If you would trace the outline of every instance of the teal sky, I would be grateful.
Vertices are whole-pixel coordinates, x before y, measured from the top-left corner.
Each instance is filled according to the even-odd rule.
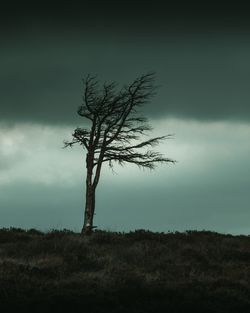
[[[113,10],[103,16],[100,10],[93,14],[93,8],[84,11],[85,20],[72,8],[67,11],[43,11],[25,10],[8,14],[7,5],[5,17],[1,20],[0,81],[0,227],[35,227],[45,230],[53,228],[67,228],[80,231],[83,215],[85,168],[83,151],[79,148],[68,150],[62,149],[64,139],[70,138],[71,130],[85,122],[76,115],[76,110],[81,102],[81,78],[89,73],[98,75],[101,81],[114,80],[124,85],[145,72],[155,71],[158,93],[151,103],[146,105],[144,111],[154,127],[153,135],[175,133],[174,138],[159,146],[159,150],[179,162],[175,165],[161,166],[154,172],[142,171],[134,167],[115,168],[115,174],[104,167],[98,189],[95,225],[99,228],[119,231],[143,228],[159,231],[197,229],[204,229],[222,232],[249,234],[250,222],[249,200],[250,172],[250,88],[250,30],[245,9],[232,8],[202,9],[183,8],[179,11],[174,5],[164,16],[161,7],[147,7],[141,12],[137,6],[129,20],[125,8],[120,17]]]

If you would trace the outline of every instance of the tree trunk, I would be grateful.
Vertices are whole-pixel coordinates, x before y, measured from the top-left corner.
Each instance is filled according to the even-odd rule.
[[[92,233],[93,227],[93,220],[95,208],[95,188],[94,190],[93,186],[88,186],[87,184],[86,196],[85,209],[84,218],[84,222],[82,230],[82,234],[89,235]]]
[[[97,185],[99,181],[101,166],[101,162],[99,162],[96,171],[95,175],[93,180],[93,163],[94,155],[93,151],[90,151],[87,155],[86,161],[87,165],[86,189],[86,198],[85,205],[84,222],[83,227],[81,233],[85,235],[91,235],[92,232],[94,227],[93,226],[93,221],[95,210],[95,193]]]
[[[87,174],[86,181],[86,197],[85,204],[84,221],[82,231],[81,233],[86,235],[90,235],[92,233],[93,227],[93,219],[95,207],[95,188],[93,185],[92,179],[93,173],[93,153],[88,153],[86,159]]]

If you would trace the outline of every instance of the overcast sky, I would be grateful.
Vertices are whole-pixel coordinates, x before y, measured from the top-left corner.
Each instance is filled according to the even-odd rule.
[[[1,12],[0,91],[0,227],[36,227],[43,230],[54,228],[68,228],[79,231],[83,220],[85,167],[84,162],[84,152],[79,148],[67,150],[62,149],[64,139],[69,139],[74,128],[84,123],[76,114],[76,109],[81,103],[81,79],[89,73],[98,75],[101,81],[116,81],[122,85],[130,82],[141,74],[152,71],[156,72],[157,95],[144,109],[154,128],[153,135],[175,134],[174,139],[167,141],[158,148],[165,156],[178,160],[176,165],[161,166],[154,172],[142,171],[132,166],[115,169],[116,174],[104,168],[98,189],[95,225],[99,228],[120,231],[144,228],[156,231],[202,229],[239,234],[249,234],[250,224],[249,194],[250,180],[250,87],[250,28],[248,7],[235,7],[227,5],[179,6],[172,5],[167,7],[153,3],[140,7],[128,2],[118,6],[110,2],[98,8],[84,2],[77,6],[63,4],[59,7],[4,6]]]

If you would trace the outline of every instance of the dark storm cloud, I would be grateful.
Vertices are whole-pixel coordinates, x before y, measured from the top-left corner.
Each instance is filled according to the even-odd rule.
[[[92,29],[111,28],[128,30],[132,29],[136,32],[135,26],[139,28],[148,30],[159,26],[160,25],[164,28],[173,25],[177,31],[179,27],[196,27],[198,22],[200,27],[209,24],[210,28],[219,26],[223,28],[223,25],[240,28],[249,25],[248,16],[249,5],[240,3],[231,3],[228,1],[212,2],[214,1],[187,1],[142,1],[134,1],[130,0],[122,1],[83,1],[71,3],[67,1],[53,2],[46,3],[46,1],[27,2],[23,1],[9,2],[5,1],[1,6],[1,20],[4,25],[15,28],[16,25],[23,26],[32,26],[32,23],[44,21],[49,25],[58,23],[61,28],[64,25],[68,27],[73,24],[73,27],[78,26],[83,26]]]
[[[102,80],[115,80],[122,83],[130,81],[140,74],[150,71],[156,71],[157,84],[161,85],[157,96],[144,112],[156,117],[167,115],[203,119],[250,119],[250,93],[249,89],[250,77],[250,61],[249,24],[246,8],[222,4],[215,7],[209,4],[196,6],[188,4],[179,6],[173,4],[167,5],[151,3],[135,4],[128,2],[111,2],[99,4],[82,2],[76,5],[62,3],[58,6],[33,5],[25,6],[20,4],[11,8],[6,5],[2,11],[2,32],[3,37],[0,54],[1,69],[0,78],[1,93],[0,98],[0,121],[26,121],[48,123],[68,123],[76,121],[75,109],[81,104],[81,77],[89,73],[98,74]]]

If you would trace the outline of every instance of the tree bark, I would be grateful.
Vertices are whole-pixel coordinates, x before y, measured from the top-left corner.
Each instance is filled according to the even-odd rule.
[[[93,230],[93,220],[95,208],[95,188],[92,186],[88,186],[87,184],[86,196],[85,209],[84,218],[84,222],[82,230],[82,234],[87,235],[91,235],[91,234]]]
[[[92,151],[87,154],[86,161],[87,172],[86,183],[86,196],[85,205],[84,220],[83,227],[81,233],[85,235],[89,235],[92,233],[93,227],[93,220],[95,208],[95,186],[94,186],[92,181],[93,171],[93,153]]]

